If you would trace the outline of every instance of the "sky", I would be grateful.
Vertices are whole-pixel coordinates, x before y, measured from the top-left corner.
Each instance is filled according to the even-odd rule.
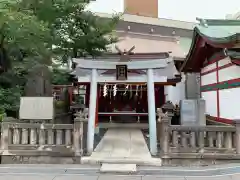
[[[189,21],[195,21],[196,17],[205,18],[224,18],[228,14],[232,14],[237,13],[240,9],[240,0],[159,0],[159,16],[165,18],[175,19]]]
[[[196,21],[196,17],[203,18],[207,18],[224,19],[227,14],[234,14],[240,11],[240,0],[159,0],[159,18],[163,18],[179,20],[186,21]],[[122,12],[124,8],[123,4],[124,0],[97,0],[89,5],[89,9],[95,12],[111,13],[116,12]],[[138,1],[141,2],[141,0]]]

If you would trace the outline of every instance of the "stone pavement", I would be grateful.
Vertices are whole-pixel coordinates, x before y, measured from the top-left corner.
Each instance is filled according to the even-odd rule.
[[[155,167],[152,169],[148,167],[142,167],[138,168],[139,171],[135,174],[130,175],[110,174],[103,174],[99,173],[100,166],[66,165],[0,165],[0,180],[70,180],[68,179],[75,180],[203,180],[240,180],[240,164],[233,164],[231,165],[227,165],[204,167],[191,167],[187,168],[179,167]]]
[[[151,158],[151,155],[149,151],[141,130],[137,129],[109,129],[107,131],[102,139],[92,154],[91,157],[96,157],[96,158],[100,157],[109,158],[107,157],[126,158]]]
[[[143,165],[148,165],[161,166],[162,164],[160,158],[152,158],[152,157],[148,149],[147,144],[144,138],[141,130],[137,129],[126,129],[128,128],[123,129],[119,128],[118,129],[112,128],[114,129],[108,129],[90,157],[83,157],[81,161],[85,164],[98,164],[99,162],[104,163],[114,163],[116,164],[121,163]]]
[[[33,174],[29,175],[25,174],[26,175],[20,174],[1,174],[0,176],[0,180],[70,180],[68,179],[75,180],[204,180],[238,180],[240,179],[240,175],[231,175],[223,176],[203,177],[190,177],[162,176],[152,175],[154,176],[146,176],[126,175],[73,175],[51,175]]]

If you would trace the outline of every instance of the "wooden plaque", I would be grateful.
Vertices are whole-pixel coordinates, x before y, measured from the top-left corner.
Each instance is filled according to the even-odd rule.
[[[119,80],[127,80],[127,74],[128,72],[127,65],[116,65],[116,79]]]

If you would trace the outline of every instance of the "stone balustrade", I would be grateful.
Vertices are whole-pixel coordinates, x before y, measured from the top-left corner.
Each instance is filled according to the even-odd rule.
[[[196,159],[212,158],[221,160],[222,159],[240,159],[240,122],[236,121],[235,126],[194,126],[190,125],[188,126],[174,125],[170,125],[171,114],[159,114],[161,121],[158,121],[158,133],[160,145],[160,154],[163,159],[172,159],[176,158],[183,159]]]
[[[83,154],[86,147],[87,121],[87,111],[77,113],[73,124],[59,124],[37,123],[27,123],[23,121],[3,121],[1,124],[1,149],[2,163],[55,163],[59,164],[70,163],[80,163],[80,159]],[[160,110],[158,110],[159,119],[157,121],[158,140],[160,144],[160,156],[163,160],[163,163],[166,160],[181,159],[181,161],[188,159],[196,160],[197,159],[235,160],[240,160],[240,125],[239,121],[236,121],[235,126],[186,126],[170,125],[170,121],[172,114],[168,113],[164,113]]]
[[[48,157],[66,157],[75,158],[81,157],[84,149],[83,143],[83,124],[87,121],[85,113],[78,112],[74,121],[74,124],[56,124],[34,123],[26,123],[19,121],[14,122],[12,121],[3,121],[1,124],[1,150],[2,160],[11,157],[10,160],[13,156],[16,157],[39,157],[43,156]]]

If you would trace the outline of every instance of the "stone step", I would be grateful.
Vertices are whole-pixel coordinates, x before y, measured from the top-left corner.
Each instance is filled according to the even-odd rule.
[[[137,167],[136,164],[117,164],[103,163],[100,169],[100,172],[105,173],[133,173],[137,171]]]
[[[162,166],[162,160],[159,158],[149,158],[145,159],[139,158],[121,158],[113,157],[115,158],[109,157],[93,157],[90,156],[86,157],[82,157],[81,159],[81,163],[84,164],[95,164],[93,165],[106,163],[111,164],[135,164],[141,166],[155,166],[159,167]]]

